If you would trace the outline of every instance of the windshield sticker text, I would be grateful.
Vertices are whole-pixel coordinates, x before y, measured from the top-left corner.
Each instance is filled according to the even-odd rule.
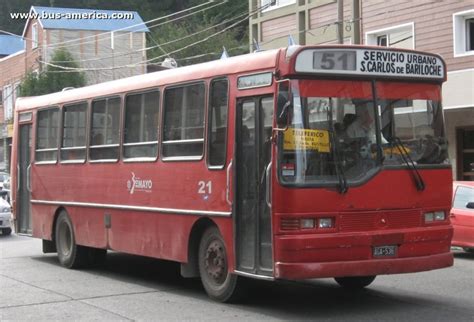
[[[330,153],[329,132],[325,130],[299,129],[289,128],[284,133],[284,150],[314,150],[323,153]]]

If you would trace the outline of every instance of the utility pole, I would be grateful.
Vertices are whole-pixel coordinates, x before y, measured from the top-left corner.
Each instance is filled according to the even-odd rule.
[[[337,2],[338,6],[337,25],[337,37],[339,45],[344,43],[344,13],[343,6],[344,8],[343,0],[338,0]]]
[[[353,0],[352,5],[352,18],[353,26],[352,24],[353,30],[353,43],[356,44],[361,44],[361,38],[360,21],[361,23],[360,17],[361,19],[360,12],[360,0]]]

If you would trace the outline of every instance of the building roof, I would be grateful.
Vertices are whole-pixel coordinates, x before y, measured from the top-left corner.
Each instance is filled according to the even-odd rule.
[[[6,35],[0,34],[0,56],[6,56],[15,53],[24,49],[24,42],[21,36]]]
[[[81,30],[110,31],[121,30],[125,32],[149,32],[149,30],[138,13],[134,11],[106,10],[68,8],[50,7],[32,6],[29,12],[38,14],[38,20],[43,29],[58,29]],[[133,18],[112,18],[116,15],[122,16],[129,14],[133,15]],[[27,20],[23,34],[25,37],[26,28],[28,24]]]

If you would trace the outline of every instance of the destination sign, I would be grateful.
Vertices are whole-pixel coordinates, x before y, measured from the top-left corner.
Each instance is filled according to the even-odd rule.
[[[416,78],[444,79],[445,75],[444,63],[438,56],[405,51],[394,51],[379,49],[341,49],[307,49],[299,53],[296,59],[295,68],[296,72],[305,73],[342,74],[361,75],[392,76]]]

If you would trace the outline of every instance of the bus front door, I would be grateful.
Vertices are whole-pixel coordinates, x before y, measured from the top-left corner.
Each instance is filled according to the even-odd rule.
[[[271,212],[267,193],[270,186],[269,177],[271,162],[271,144],[273,109],[273,97],[264,96],[240,99],[237,103],[236,132],[236,152],[235,156],[236,164],[235,168],[236,188],[236,214],[235,218],[236,228],[236,249],[237,271],[258,275],[272,276],[273,268],[272,251]]]
[[[31,125],[21,125],[19,129],[19,137],[17,173],[17,200],[16,219],[17,217],[16,226],[17,224],[16,231],[23,234],[32,234],[31,221],[31,214],[30,203],[31,197],[30,186],[30,180],[29,180],[31,168]]]

